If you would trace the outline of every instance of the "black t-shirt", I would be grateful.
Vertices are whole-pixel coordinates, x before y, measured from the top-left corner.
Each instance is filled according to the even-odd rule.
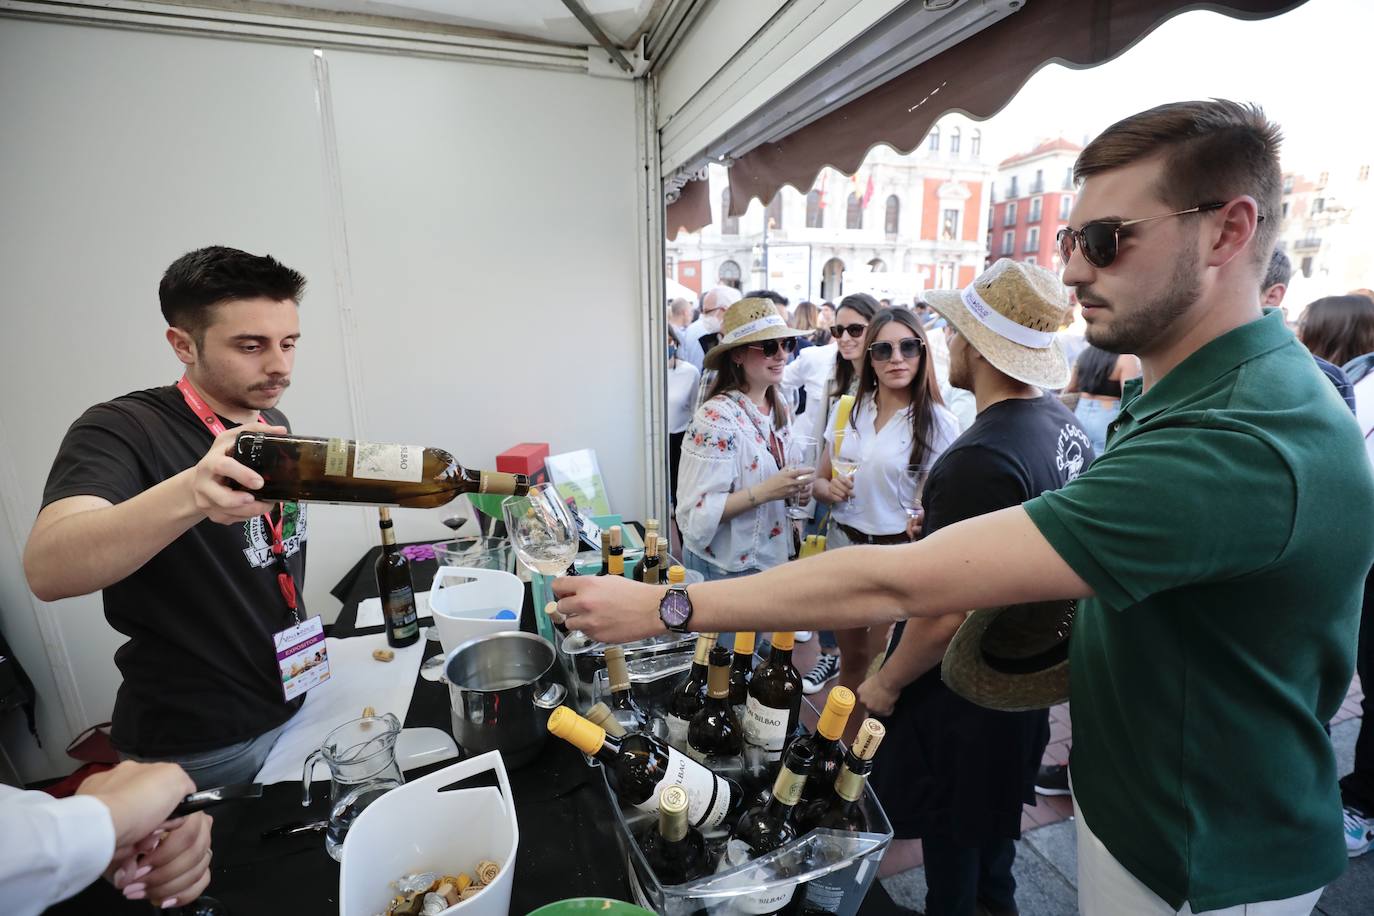
[[[248,522],[224,525],[206,519],[192,527],[130,576],[103,589],[104,612],[112,627],[130,639],[114,653],[123,678],[114,706],[112,736],[119,749],[143,757],[175,756],[220,748],[258,736],[287,720],[303,700],[285,701],[271,635],[294,622],[280,590],[271,550],[271,533],[262,515]],[[69,429],[54,461],[44,492],[43,506],[71,496],[92,494],[118,504],[199,463],[214,437],[190,409],[175,385],[135,392],[88,409]],[[306,528],[305,507],[287,502],[283,530],[284,555],[301,594],[304,585]],[[285,415],[271,409],[261,412],[268,423],[287,426]],[[226,429],[238,425],[221,417]]]
[[[884,752],[876,758],[872,781],[899,838],[923,836],[951,837],[968,846],[1018,836],[1022,804],[1034,800],[1033,781],[1048,738],[1047,712],[1008,713],[984,709],[957,696],[942,683],[938,665],[904,688],[888,722]],[[1009,399],[989,406],[935,463],[923,492],[924,536],[966,519],[1020,504],[1044,491],[1064,486],[1095,458],[1090,440],[1071,412],[1052,394],[1033,399]],[[903,629],[900,624],[891,644],[895,647]]]

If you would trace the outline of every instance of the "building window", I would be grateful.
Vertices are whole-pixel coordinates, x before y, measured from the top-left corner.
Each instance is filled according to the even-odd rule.
[[[957,126],[952,129],[949,144],[949,151],[951,155],[958,155],[960,151],[961,141],[961,130]]]
[[[783,219],[783,196],[780,189],[773,199],[768,205],[765,212],[765,217],[767,225],[770,230],[781,228]]]
[[[1017,205],[1015,201],[1007,203],[1004,213],[1004,218],[1003,222],[1004,226],[1015,226],[1017,222]]]
[[[1018,176],[1014,176],[1010,179],[1008,193],[1007,195],[1009,199],[1014,199],[1019,197],[1018,184]]]
[[[1039,235],[1040,230],[1038,226],[1032,226],[1028,229],[1024,251],[1029,252],[1038,252],[1040,246],[1039,244],[1040,240]]]
[[[862,229],[862,199],[858,193],[850,193],[847,203],[846,224],[846,229]]]
[[[822,192],[816,188],[808,193],[806,200],[806,228],[821,228],[823,224]]]
[[[1063,190],[1070,190],[1074,187],[1073,180],[1073,167],[1069,166],[1066,170],[1062,186]]]
[[[1060,198],[1060,204],[1059,219],[1064,222],[1068,221],[1072,204],[1072,197],[1063,194]]]
[[[1289,215],[1290,205],[1289,201],[1284,201],[1281,205],[1281,218],[1287,219]]]
[[[1329,179],[1329,172],[1324,171],[1319,174],[1318,187],[1324,188],[1327,184]]]
[[[867,262],[871,272],[876,273],[882,273],[887,271],[887,265],[881,258],[875,258]]]
[[[737,287],[741,278],[741,269],[738,263],[733,260],[726,260],[721,264],[718,274],[719,282],[724,285],[732,285]]]
[[[951,261],[946,261],[938,264],[936,268],[936,278],[934,288],[939,289],[951,289],[955,287],[957,272],[957,265]]]
[[[959,239],[959,230],[961,210],[956,208],[943,209],[942,227],[941,230],[941,239],[947,241],[953,241]]]
[[[672,255],[665,258],[665,276],[671,279],[676,279],[676,260]]]
[[[1302,258],[1300,269],[1304,278],[1310,279],[1312,275],[1313,262],[1313,258],[1309,256]]]
[[[841,299],[842,279],[845,268],[843,261],[837,258],[832,258],[825,263],[822,270],[821,296],[823,300],[837,300]]]
[[[1035,194],[1042,193],[1044,189],[1043,170],[1041,169],[1036,169],[1035,178],[1032,184],[1030,191],[1031,194]]]
[[[1037,266],[1037,259],[1035,256],[1031,256],[1024,259],[1024,263],[1031,266]]]
[[[971,156],[976,159],[980,156],[981,146],[981,130],[975,129],[971,136]]]
[[[1036,223],[1040,222],[1042,214],[1042,197],[1036,197],[1031,199],[1028,222],[1032,223]]]
[[[1365,181],[1369,178],[1370,166],[1366,164],[1359,167],[1358,174],[1358,181]]]
[[[930,152],[938,152],[940,148],[940,131],[938,125],[933,127],[929,135],[929,142],[928,147]]]
[[[1014,238],[1015,234],[1014,230],[1006,230],[1003,232],[1001,252],[1002,255],[1011,255],[1014,251]]]
[[[1312,206],[1312,214],[1320,213],[1324,211],[1324,198],[1319,197],[1313,199]]]
[[[899,198],[895,195],[890,195],[886,201],[885,218],[885,233],[890,236],[898,234],[899,228],[899,221],[900,203]]]
[[[1283,179],[1283,193],[1286,194],[1292,193],[1295,179],[1292,175],[1286,175]]]
[[[721,200],[721,235],[739,235],[739,222],[738,217],[730,216],[729,211],[731,203],[730,189],[722,189]]]

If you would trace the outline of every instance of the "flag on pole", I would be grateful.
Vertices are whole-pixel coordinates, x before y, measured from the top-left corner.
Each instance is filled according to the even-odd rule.
[[[866,209],[874,193],[874,180],[871,172],[868,178],[866,188],[862,197],[861,206]]]

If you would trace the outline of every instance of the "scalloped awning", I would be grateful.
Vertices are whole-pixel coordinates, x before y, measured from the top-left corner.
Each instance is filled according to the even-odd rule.
[[[765,143],[735,158],[729,170],[731,215],[742,215],[753,197],[769,202],[783,185],[809,190],[821,169],[828,165],[848,175],[856,171],[871,147],[883,142],[904,153],[916,149],[941,114],[956,109],[983,120],[1002,108],[1038,68],[1051,61],[1083,69],[1116,57],[1169,18],[1188,10],[1202,8],[1250,20],[1272,17],[1300,6],[1306,0],[1233,0],[1205,3],[1164,0],[1044,0],[1034,3],[775,142]],[[666,224],[670,237],[708,225],[712,220],[707,180],[694,180],[684,185],[677,200],[668,206]]]

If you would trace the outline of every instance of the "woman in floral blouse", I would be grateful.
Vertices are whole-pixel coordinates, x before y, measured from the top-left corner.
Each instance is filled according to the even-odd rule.
[[[717,374],[686,432],[679,469],[677,521],[683,537],[686,565],[710,579],[728,578],[771,568],[788,560],[791,539],[784,498],[809,486],[813,470],[784,470],[791,430],[787,407],[777,386],[800,331],[789,328],[768,299],[739,300],[726,311],[720,342],[705,355],[705,366]]]

